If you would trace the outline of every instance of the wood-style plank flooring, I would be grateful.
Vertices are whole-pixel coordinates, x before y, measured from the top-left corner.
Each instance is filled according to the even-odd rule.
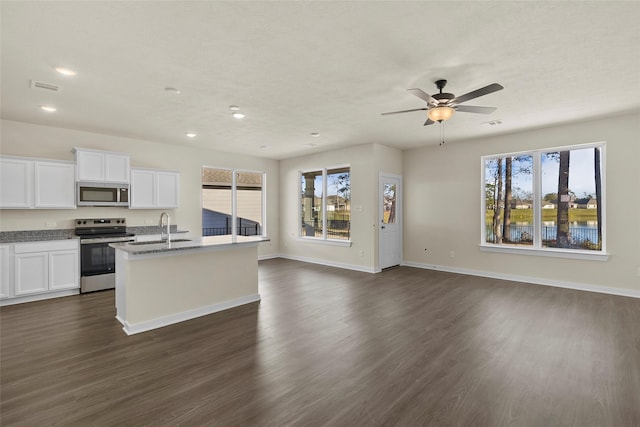
[[[4,426],[394,426],[640,426],[640,300],[621,297],[403,267],[375,275],[279,259],[260,262],[260,293],[263,301],[135,336],[126,336],[115,318],[113,290],[1,308],[0,424]]]

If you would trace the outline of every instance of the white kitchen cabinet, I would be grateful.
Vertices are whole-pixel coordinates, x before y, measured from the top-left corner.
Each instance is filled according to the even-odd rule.
[[[36,252],[34,253],[15,253],[15,295],[18,296],[44,292],[48,290],[48,252]]]
[[[77,166],[77,173],[76,177],[77,181],[87,181],[117,183],[130,183],[130,158],[128,154],[98,150],[79,148],[74,148]]]
[[[79,252],[76,248],[75,250],[57,251],[49,252],[49,289],[51,290],[74,289],[79,287]]]
[[[149,169],[135,168],[131,168],[131,190],[130,209],[146,209],[177,208],[179,205],[179,172]]]
[[[130,199],[130,209],[152,209],[157,207],[157,192],[156,171],[139,169],[131,169],[131,176]]]
[[[12,256],[13,244],[0,244],[0,299],[8,298],[13,296],[13,279]]]
[[[37,208],[76,208],[75,191],[75,164],[71,162],[51,161],[43,161],[37,160],[34,163],[35,184],[34,189],[35,200],[33,205]]]
[[[159,171],[157,172],[158,194],[158,208],[177,208],[179,205],[179,180],[180,174],[177,172]]]
[[[34,208],[41,209],[76,209],[75,194],[75,166],[74,162],[27,158],[1,157],[1,179],[0,208],[7,209],[30,209]]]
[[[33,205],[33,160],[4,157],[0,159],[0,173],[1,177],[0,188],[0,208],[31,208]]]
[[[69,289],[78,289],[80,285],[79,278],[79,248],[77,239],[68,239],[68,240],[22,243],[16,243],[14,247],[14,293],[15,297]]]

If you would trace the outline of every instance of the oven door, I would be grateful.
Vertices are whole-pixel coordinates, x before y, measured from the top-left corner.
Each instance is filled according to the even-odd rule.
[[[95,243],[81,243],[80,249],[81,255],[81,276],[91,276],[103,274],[115,273],[115,249],[110,247],[108,242],[97,242]]]
[[[81,239],[80,246],[80,257],[81,283],[80,292],[83,293],[115,288],[115,249],[110,247],[108,243],[119,242],[134,241],[134,237],[124,237],[122,238],[97,238]]]

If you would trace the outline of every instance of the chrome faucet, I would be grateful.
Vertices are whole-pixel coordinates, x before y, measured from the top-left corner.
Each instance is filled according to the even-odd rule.
[[[158,226],[161,228],[161,240],[171,241],[170,240],[170,217],[168,213],[167,212],[163,212],[160,217],[159,224]],[[166,217],[166,234],[162,229],[162,228],[165,224],[164,218]]]

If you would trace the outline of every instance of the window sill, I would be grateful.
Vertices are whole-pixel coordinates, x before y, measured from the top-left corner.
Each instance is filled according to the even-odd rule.
[[[337,246],[350,247],[352,243],[350,240],[346,241],[336,240],[328,240],[310,237],[298,237],[296,240],[301,242],[322,244]]]
[[[480,251],[526,255],[549,257],[563,258],[587,260],[600,261],[607,261],[610,254],[601,252],[595,253],[592,251],[568,250],[549,248],[544,249],[528,247],[512,247],[493,245],[480,244]]]

